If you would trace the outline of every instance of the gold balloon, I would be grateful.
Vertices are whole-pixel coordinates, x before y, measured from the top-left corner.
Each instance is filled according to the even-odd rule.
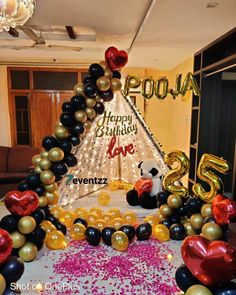
[[[116,232],[112,234],[111,241],[112,246],[114,249],[122,252],[127,250],[129,245],[129,241],[128,237],[124,232],[120,231],[116,231]]]
[[[47,158],[48,156],[48,152],[46,151],[42,151],[41,154],[41,158]]]
[[[99,216],[95,213],[88,213],[88,216],[87,214],[86,220],[88,224],[88,226],[93,226],[94,222],[99,219]]]
[[[87,131],[91,129],[92,125],[92,123],[91,122],[87,120],[83,125],[86,130]]]
[[[121,226],[125,225],[125,222],[122,218],[118,217],[116,218],[114,218],[111,223],[111,226],[115,228],[117,231]]]
[[[150,78],[145,78],[144,80],[143,78],[142,85],[142,95],[145,99],[149,99],[153,96],[154,92],[154,80]]]
[[[215,170],[221,173],[227,173],[230,167],[227,161],[223,159],[213,155],[209,154],[203,154],[199,163],[197,171],[197,176],[202,180],[206,182],[210,187],[210,191],[207,192],[200,183],[194,184],[192,188],[194,194],[200,198],[204,201],[208,203],[211,203],[218,192],[222,187],[222,183],[220,179],[215,173],[211,172],[211,169]]]
[[[177,167],[171,169],[165,176],[163,180],[163,184],[164,188],[173,194],[183,197],[187,197],[188,195],[188,189],[181,185],[178,185],[174,183],[179,180],[190,171],[189,170],[190,163],[189,159],[184,152],[180,151],[176,151],[170,152],[169,154],[165,155],[164,159],[166,164],[169,166],[174,165],[172,164],[177,163]]]
[[[111,213],[105,213],[102,215],[102,219],[107,223],[105,224],[111,224],[111,222],[113,219],[113,217]]]
[[[47,232],[45,233],[48,233],[54,230],[56,230],[55,224],[54,226],[50,221],[45,220],[41,222],[40,227],[45,231]]]
[[[164,217],[160,212],[159,210],[157,213],[158,220],[159,219],[161,222],[164,218]]]
[[[84,96],[84,85],[81,83],[79,83],[75,85],[74,88],[74,92],[76,95],[80,95]]]
[[[109,69],[111,68],[106,67],[108,68],[105,68],[104,72],[104,76],[110,79],[112,78],[113,74],[113,72]]]
[[[157,224],[159,225],[155,225],[152,230],[152,234],[153,238],[154,238],[160,241],[160,242],[164,242],[169,240],[170,238],[170,234],[169,230],[166,226],[162,224]]]
[[[123,214],[122,218],[125,224],[135,225],[136,224],[138,219],[137,220],[137,215],[133,212],[127,212]]]
[[[54,230],[48,233],[47,234],[45,239],[45,243],[48,249],[55,250],[65,249],[67,246],[67,241],[66,241],[64,236],[62,232],[57,230]]]
[[[209,222],[205,224],[204,224],[202,228],[202,236],[209,240],[210,241],[216,240],[220,240],[222,237],[223,233],[221,227],[215,223]]]
[[[55,182],[49,185],[45,185],[45,187],[44,185],[46,192],[50,192],[51,193],[55,191],[57,191],[58,187],[58,184]]]
[[[39,197],[39,207],[42,208],[46,206],[47,206],[48,202],[47,198],[45,197]]]
[[[111,83],[109,78],[105,76],[101,76],[103,77],[99,77],[96,82],[96,84],[99,90],[102,91],[106,91],[110,89]]]
[[[4,293],[6,286],[6,282],[4,277],[0,274],[0,295],[2,295]]]
[[[120,91],[122,87],[122,84],[119,78],[112,78],[111,81],[111,90],[114,91]]]
[[[32,163],[34,166],[38,166],[41,159],[41,155],[39,154],[37,154],[33,156],[32,159]]]
[[[55,218],[59,218],[64,211],[65,210],[61,207],[59,206],[55,206],[50,208],[50,212]]]
[[[167,200],[167,202],[168,206],[174,209],[176,209],[180,207],[181,207],[182,203],[182,200],[180,196],[172,194],[172,195],[169,196]]]
[[[61,149],[57,147],[53,147],[55,148],[50,149],[48,153],[48,159],[53,162],[57,162],[63,160],[64,156],[64,151]]]
[[[204,218],[208,217],[212,217],[212,211],[211,204],[204,204],[201,209],[201,214]]]
[[[34,168],[34,172],[37,174],[40,174],[43,170],[39,167],[41,166],[37,166]]]
[[[144,221],[148,223],[153,227],[159,224],[160,220],[158,216],[159,215],[149,215],[145,217]]]
[[[49,192],[45,192],[44,196],[47,197],[48,203],[50,205],[56,205],[58,202],[60,197],[57,191],[55,191],[51,193]]]
[[[19,232],[23,234],[28,234],[32,232],[32,230],[33,232],[36,226],[36,222],[34,218],[30,216],[23,216],[25,217],[21,217],[17,224]]]
[[[93,119],[96,115],[96,111],[92,108],[87,107],[85,111],[86,111],[87,116],[89,119]]]
[[[106,61],[101,61],[99,64],[102,66],[104,70],[109,67],[108,66],[108,65]]]
[[[180,93],[183,95],[181,96],[185,96],[187,91],[190,90],[192,90],[195,96],[200,96],[200,90],[198,86],[197,82],[194,76],[190,71],[186,76],[186,77],[181,88]]]
[[[183,225],[185,229],[187,235],[189,236],[196,235],[196,233],[192,227],[190,223],[191,222],[186,222],[184,223],[183,224]]]
[[[62,126],[64,125],[60,122],[60,120],[59,120],[57,121],[56,122],[55,127]]]
[[[195,214],[193,214],[190,218],[190,223],[193,229],[196,230],[200,230],[202,227],[204,223],[204,220],[201,214],[197,213]]]
[[[156,81],[156,86],[155,93],[158,99],[162,100],[165,99],[168,94],[168,87],[169,83],[167,78],[165,77],[163,78],[162,78]]]
[[[89,211],[90,213],[94,213],[95,214],[100,218],[101,218],[103,213],[101,209],[96,207],[92,207]]]
[[[188,288],[185,294],[186,295],[213,295],[213,293],[206,287],[202,285],[193,285],[189,288]]]
[[[81,218],[86,220],[88,213],[87,209],[83,208],[79,208],[75,209],[74,213],[76,217],[77,218]]]
[[[65,139],[69,137],[70,135],[70,133],[66,127],[62,126],[56,126],[55,131],[55,136],[59,139]]]
[[[39,163],[39,167],[43,170],[48,170],[50,169],[52,165],[51,161],[47,158],[42,158]]]
[[[112,208],[107,211],[112,214],[113,218],[121,217],[122,216],[120,210],[117,208]]]
[[[40,175],[40,179],[43,184],[48,185],[52,184],[55,180],[55,176],[53,172],[50,170],[44,170]]]
[[[11,237],[13,242],[13,248],[16,249],[22,247],[26,241],[26,240],[25,236],[17,231],[13,231],[15,232],[11,233]]]
[[[103,206],[107,206],[108,205],[110,201],[110,197],[109,193],[105,192],[101,192],[98,196],[98,203]]]
[[[85,235],[86,227],[82,224],[76,223],[78,224],[73,224],[70,230],[70,237],[74,240],[83,240],[85,239]]]
[[[162,205],[161,206],[159,210],[160,210],[160,214],[164,217],[166,218],[167,217],[171,216],[173,213],[173,209],[171,208],[166,204]]]
[[[132,88],[137,88],[141,85],[141,81],[139,77],[132,75],[128,75],[125,81],[124,91],[124,95],[127,96],[129,95],[131,87]]]
[[[86,122],[87,118],[86,112],[82,110],[79,110],[75,112],[75,120],[78,122],[82,123]]]
[[[70,228],[73,224],[73,223],[76,218],[76,214],[75,216],[74,212],[70,211],[64,211],[60,216],[59,221],[60,219],[60,222],[64,224],[67,228]]]
[[[97,219],[93,224],[93,226],[97,228],[98,228],[101,232],[106,225],[106,222],[102,219]]]
[[[38,253],[36,245],[30,242],[26,242],[20,249],[18,253],[19,253],[19,257],[25,262],[29,262],[34,260],[37,256],[37,252]]]
[[[92,98],[86,98],[86,105],[89,107],[94,107],[96,104],[96,99]]]

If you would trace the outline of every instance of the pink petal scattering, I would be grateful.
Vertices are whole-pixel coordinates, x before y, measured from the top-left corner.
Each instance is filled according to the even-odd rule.
[[[174,276],[176,265],[171,259],[167,259],[168,256],[174,257],[178,254],[173,251],[169,245],[153,240],[139,242],[134,242],[130,244],[128,251],[124,252],[118,252],[109,247],[102,244],[97,247],[90,246],[87,242],[81,242],[75,241],[71,242],[69,247],[54,260],[52,255],[48,254],[52,262],[53,282],[51,286],[55,295],[72,295],[76,294],[97,295],[131,295],[135,294],[139,295],[164,295],[177,294],[179,290],[176,286]],[[62,282],[69,285],[62,290],[56,290]],[[45,290],[40,294],[47,295],[51,294],[52,290],[49,291]]]

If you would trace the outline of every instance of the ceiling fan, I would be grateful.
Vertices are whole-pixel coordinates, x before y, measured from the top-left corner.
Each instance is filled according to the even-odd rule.
[[[21,27],[19,27],[28,37],[34,41],[34,43],[33,44],[29,46],[25,45],[21,46],[22,45],[6,45],[0,46],[0,48],[6,48],[16,50],[21,50],[33,48],[41,49],[66,50],[70,50],[79,52],[83,49],[80,47],[71,46],[63,45],[59,45],[47,44],[46,41],[42,35],[42,34],[41,30],[39,35],[37,35],[31,28],[24,26]]]

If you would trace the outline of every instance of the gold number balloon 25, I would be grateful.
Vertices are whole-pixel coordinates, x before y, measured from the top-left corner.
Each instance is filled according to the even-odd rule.
[[[210,187],[210,191],[206,192],[202,185],[198,183],[194,185],[193,185],[192,189],[195,195],[202,199],[204,201],[208,203],[211,203],[213,199],[217,194],[218,192],[222,187],[222,183],[219,177],[211,171],[209,170],[213,169],[221,173],[227,173],[227,172],[230,168],[230,166],[228,162],[222,158],[209,154],[203,154],[203,155],[198,166],[197,175],[200,179],[206,182]]]
[[[188,189],[186,188],[182,185],[177,185],[175,182],[179,180],[185,175],[189,172],[189,167],[190,163],[189,159],[184,152],[180,151],[173,151],[166,155],[164,159],[166,164],[169,165],[173,165],[176,161],[178,166],[174,168],[166,174],[163,180],[163,184],[164,188],[173,194],[183,197],[186,197],[188,194]]]

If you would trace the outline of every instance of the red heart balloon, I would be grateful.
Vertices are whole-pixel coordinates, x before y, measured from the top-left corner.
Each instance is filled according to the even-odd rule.
[[[31,191],[26,191],[22,192],[18,191],[11,191],[6,194],[5,199],[5,205],[10,212],[17,215],[21,216],[25,216],[29,215],[36,210],[39,204],[39,198],[38,196],[35,192]]]
[[[11,254],[13,242],[12,243],[12,239],[9,233],[6,231],[2,229],[0,229],[0,264],[4,262],[8,257]]]
[[[182,257],[186,265],[191,272],[199,281],[208,286],[226,282],[230,280],[235,277],[236,273],[236,251],[230,247],[228,243],[221,241],[210,241],[200,236],[192,236],[186,238],[183,243],[181,249]]]
[[[151,192],[153,185],[153,183],[151,179],[141,179],[143,178],[140,179],[136,182],[134,187],[135,189],[138,193],[138,197],[142,197],[140,196],[145,192]]]
[[[127,52],[123,50],[119,50],[115,47],[112,46],[107,49],[105,53],[105,59],[109,66],[112,71],[116,70],[120,70],[121,68],[125,66],[128,61],[128,56]]]
[[[236,218],[236,202],[225,197],[221,195],[218,195],[213,199],[212,204],[212,210],[213,216],[217,224],[222,226],[225,225],[229,224],[231,220]]]

